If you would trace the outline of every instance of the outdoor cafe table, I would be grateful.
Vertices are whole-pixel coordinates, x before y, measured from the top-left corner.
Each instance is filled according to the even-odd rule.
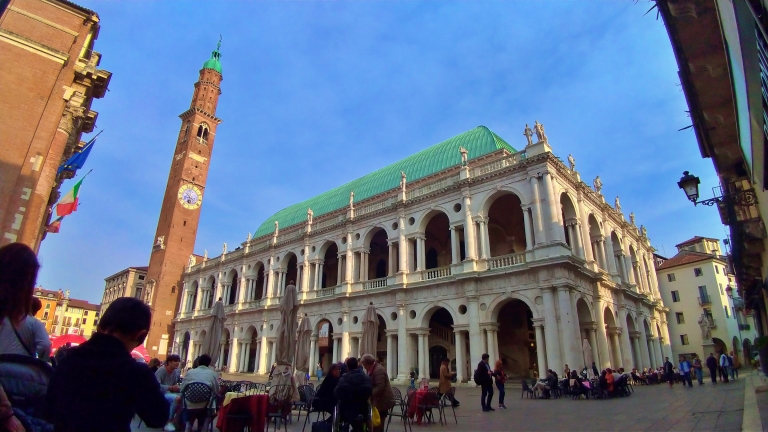
[[[423,409],[419,407],[423,400],[428,397],[434,397],[434,393],[430,395],[427,389],[419,389],[414,393],[410,399],[410,403],[408,409],[408,417],[412,418],[416,417],[416,423],[421,426],[422,419],[424,415]],[[436,404],[439,402],[436,400],[428,400],[424,402]]]
[[[216,426],[221,432],[236,431],[242,431],[244,426],[248,426],[252,431],[264,431],[266,424],[266,419],[269,395],[263,394],[259,394],[254,390],[243,393],[231,392],[226,393],[223,403],[218,415]],[[240,414],[250,414],[250,420],[228,418],[229,415],[237,415]]]

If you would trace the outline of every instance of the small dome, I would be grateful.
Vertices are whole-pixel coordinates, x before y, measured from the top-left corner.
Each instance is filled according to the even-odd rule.
[[[203,69],[211,69],[221,74],[222,72],[222,67],[220,61],[221,54],[218,49],[212,52],[212,57],[203,64]]]

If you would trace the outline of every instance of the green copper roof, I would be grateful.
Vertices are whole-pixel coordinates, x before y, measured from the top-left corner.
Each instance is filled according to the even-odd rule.
[[[211,69],[216,71],[221,74],[222,72],[222,67],[220,62],[221,54],[220,52],[221,40],[217,44],[217,49],[212,52],[212,57],[203,64],[203,69]]]
[[[359,202],[376,195],[399,187],[402,171],[406,173],[408,183],[421,179],[461,163],[460,146],[468,150],[468,159],[473,159],[503,149],[513,152],[517,151],[501,138],[483,125],[449,139],[399,161],[338,187],[279,211],[266,220],[256,231],[255,238],[274,232],[274,221],[278,221],[282,229],[306,220],[308,207],[312,209],[315,218],[348,206],[351,191],[355,192],[355,202]]]

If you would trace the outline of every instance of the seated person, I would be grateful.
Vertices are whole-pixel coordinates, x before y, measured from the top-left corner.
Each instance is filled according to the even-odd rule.
[[[319,388],[312,403],[312,408],[317,411],[324,412],[331,414],[337,403],[337,399],[334,392],[339,381],[341,373],[340,365],[334,362],[331,366],[326,377]],[[331,417],[328,417],[327,421],[332,421]]]
[[[608,392],[608,380],[607,378],[608,374],[606,370],[602,370],[598,383],[598,387],[601,391],[605,391]]]
[[[180,400],[178,383],[180,378],[180,372],[179,368],[180,362],[180,358],[177,354],[172,354],[167,356],[164,366],[159,368],[154,374],[163,391],[166,399],[170,404],[170,411],[167,424],[164,429],[166,431],[175,431],[174,419],[178,404]]]
[[[189,370],[185,376],[180,388],[182,395],[184,394],[184,390],[192,383],[202,383],[208,385],[212,391],[212,396],[217,395],[219,391],[218,375],[214,368],[210,367],[211,361],[211,356],[204,354],[198,358],[199,367]],[[210,401],[198,402],[192,402],[188,400],[184,402],[187,410],[198,410],[199,412],[192,411],[192,416],[187,418],[187,422],[186,429],[191,431],[194,421],[198,420],[198,430],[205,430],[207,426],[204,422],[208,422],[207,410],[205,409]]]
[[[131,421],[137,413],[149,428],[160,428],[166,423],[169,406],[157,381],[147,366],[136,362],[130,354],[133,349],[142,344],[150,328],[151,320],[151,309],[137,298],[123,297],[112,302],[101,317],[95,334],[86,342],[69,352],[55,371],[47,389],[47,402],[48,412],[57,432],[125,432],[131,430]]]
[[[579,374],[575,370],[571,372],[569,380],[570,390],[572,394],[580,395],[580,394],[584,393],[583,380]]]
[[[637,369],[633,369],[631,373],[632,378],[635,382],[639,382],[643,384],[648,384],[647,378],[643,376],[641,376],[637,373]]]
[[[371,380],[367,373],[358,366],[358,362],[356,358],[350,358],[346,361],[347,373],[340,377],[336,387],[334,393],[338,401],[340,420],[351,424],[353,432],[363,431],[363,426],[369,419],[369,414],[368,401],[371,396],[373,388]]]
[[[543,382],[539,382],[532,388],[535,390],[541,390],[543,395],[542,398],[550,398],[550,390],[558,388],[558,382],[555,373],[551,369],[547,369],[547,376]]]
[[[605,372],[606,388],[610,396],[614,396],[615,394],[615,385],[616,379],[612,371],[609,367]]]

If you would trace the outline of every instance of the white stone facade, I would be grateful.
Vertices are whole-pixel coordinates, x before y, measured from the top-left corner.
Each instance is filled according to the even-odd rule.
[[[300,316],[308,315],[313,331],[309,365],[321,363],[326,371],[328,363],[356,355],[362,330],[360,319],[370,301],[376,306],[380,316],[379,355],[393,380],[406,381],[411,368],[418,368],[420,378],[434,375],[442,355],[454,359],[459,381],[468,381],[483,352],[502,360],[511,376],[544,375],[548,367],[561,373],[566,363],[572,368],[584,367],[582,340],[587,339],[598,367],[623,368],[661,366],[664,356],[671,356],[665,309],[659,293],[649,238],[604,199],[552,154],[547,142],[539,141],[514,154],[503,149],[420,180],[342,209],[243,243],[240,248],[190,267],[184,275],[184,292],[175,322],[174,349],[190,362],[200,352],[212,300],[223,296],[228,311],[219,364],[230,371],[266,373],[273,361],[280,295],[290,279],[295,279],[301,304]]]

